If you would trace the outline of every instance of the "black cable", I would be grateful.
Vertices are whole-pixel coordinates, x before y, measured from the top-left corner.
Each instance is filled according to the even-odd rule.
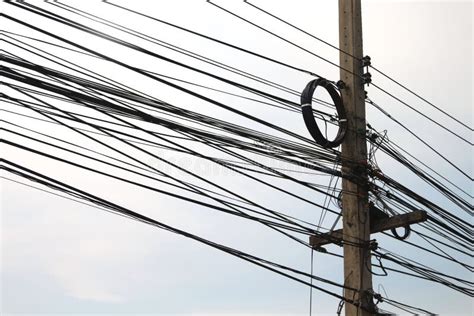
[[[442,273],[438,271],[425,267],[420,264],[416,265],[409,262],[404,258],[399,255],[395,255],[389,252],[383,253],[379,251],[374,251],[383,259],[388,260],[400,265],[401,266],[425,277],[426,280],[441,284],[453,289],[461,293],[465,294],[469,296],[474,296],[474,292],[471,284],[469,288],[464,287],[456,284],[441,277],[442,276],[458,281],[462,282],[465,280],[448,275]]]
[[[315,57],[324,61],[353,75],[358,75],[351,71],[313,52],[275,33],[237,14],[214,3],[209,0],[207,0],[207,4],[208,3],[233,16],[271,35],[305,52],[310,54]],[[317,76],[320,77],[322,76]]]
[[[179,114],[184,114],[182,112]],[[169,106],[169,105],[168,104],[168,106]]]
[[[40,72],[45,73],[54,74],[55,76],[59,74],[56,72],[51,72],[51,71],[37,65],[33,66],[33,67],[28,64],[22,64],[22,66],[25,66]],[[205,122],[212,121],[212,120],[217,121],[214,119],[209,117],[205,117],[201,115],[200,114],[201,117],[206,119],[201,119],[201,121],[207,121]],[[192,113],[188,111],[184,113],[182,109],[179,109],[179,113],[181,117],[182,116],[187,113]],[[159,103],[160,106],[166,105],[168,107],[172,106],[169,104],[165,104]],[[67,76],[67,79],[69,80],[72,78],[69,76]],[[153,103],[153,106],[159,105],[157,104]],[[13,63],[18,64],[17,60]],[[224,123],[229,126],[231,126],[227,123]],[[227,127],[226,130],[229,130],[229,127]],[[8,57],[4,59],[8,60]],[[60,76],[64,77],[64,74]],[[196,113],[192,114],[196,116]],[[221,124],[225,122],[223,122],[218,123]],[[3,68],[6,69],[8,68]],[[19,79],[22,80],[24,79]],[[108,91],[111,92],[113,91]],[[145,100],[140,100],[143,101]],[[198,123],[201,124],[203,123]]]
[[[377,109],[388,117],[404,129],[421,142],[437,155],[453,167],[463,175],[467,178],[472,181],[474,181],[474,178],[473,178],[447,158],[435,149],[415,133],[406,127],[406,126],[389,114],[378,105],[376,103],[369,99],[367,99],[366,102],[372,105]]]
[[[185,114],[181,111],[183,110],[180,110],[180,115],[181,115]],[[44,68],[41,68],[43,72],[44,72]],[[154,106],[157,104],[153,103]],[[167,104],[168,107],[171,105]],[[209,120],[207,117],[206,121]],[[35,68],[36,70],[38,69],[36,68]],[[141,101],[143,101],[142,99]],[[127,96],[128,98],[128,95]]]
[[[370,66],[370,67],[383,76],[404,89],[420,99],[426,103],[430,105],[437,110],[450,118],[471,131],[474,131],[474,129],[453,116],[434,104],[407,87],[391,77],[386,74],[377,68],[371,65]],[[395,99],[405,105],[407,104],[396,98]]]
[[[69,94],[71,94],[70,92]]]
[[[106,208],[91,204],[82,201],[66,196],[61,195],[54,192],[49,191],[29,184],[6,177],[2,176],[0,176],[0,178],[17,184],[43,192],[52,195],[80,204],[93,208],[98,209],[102,211],[109,212],[115,215],[121,216],[125,218],[130,219],[130,217],[128,217],[122,214],[118,213],[114,213],[107,209]]]
[[[0,16],[3,16],[8,19],[23,25],[40,32],[86,51],[97,55],[109,61],[141,74],[152,79],[198,98],[242,116],[248,119],[252,120],[269,127],[306,142],[311,142],[306,138],[302,137],[285,129],[270,123],[264,121],[256,117],[235,109],[195,92],[172,83],[168,81],[145,72],[141,71],[134,67],[128,65],[115,59],[89,49],[83,46],[51,33],[42,29],[38,28],[33,25],[17,19],[6,14],[0,13]],[[56,18],[47,16],[45,14],[33,12],[65,24],[68,24],[62,21],[61,21]],[[142,49],[140,50],[145,51],[156,57],[160,56],[156,54]],[[112,41],[121,44],[123,43],[115,39],[107,38]],[[124,44],[126,46],[130,46],[130,44]],[[32,10],[25,8],[23,8],[30,11]],[[162,55],[160,58],[164,58]]]
[[[223,45],[243,52],[262,59],[272,62],[291,69],[313,76],[319,77],[319,75],[307,70],[290,65],[284,62],[279,61],[240,47],[220,40],[186,28],[177,25],[137,11],[131,9],[126,7],[115,4],[107,0],[102,1],[108,4],[138,15],[144,17],[180,30],[184,31],[197,36]]]
[[[296,47],[326,62],[343,70],[348,72],[353,75],[358,75],[351,71],[341,66],[336,63],[332,62],[327,59],[316,54],[293,42],[288,40],[283,37],[244,18],[214,3],[208,0],[207,2],[226,12],[231,15],[236,17],[266,32]],[[458,138],[463,141],[472,146],[474,145],[473,143],[455,132],[449,129],[444,126],[415,108],[381,87],[373,83],[372,84],[373,86],[396,100],[409,108],[426,119],[437,125],[439,127],[450,133]]]
[[[160,138],[161,139],[171,143],[176,146],[182,146],[169,140],[164,139],[159,136],[155,135],[153,135]],[[70,96],[76,95],[71,91],[67,92],[64,94]],[[123,121],[122,122],[126,123],[130,124],[129,122]],[[110,115],[112,114],[108,114],[104,112],[103,112],[105,114]],[[207,158],[203,156],[201,156],[204,158]],[[281,175],[284,175],[280,173],[278,173]],[[118,119],[116,116],[115,119]],[[275,171],[273,172],[277,172],[277,173],[279,172]],[[136,125],[135,128],[137,128]],[[31,78],[30,81],[32,80]],[[287,175],[286,177],[288,177]]]
[[[447,182],[458,190],[472,199],[474,196],[463,189],[444,176],[434,169],[429,166],[424,162],[407,151],[402,147],[397,144],[391,140],[388,140],[387,138],[382,141],[378,141],[378,146],[385,150],[384,145],[385,143],[388,149],[389,146],[393,152],[396,152],[396,157],[403,157],[403,153],[413,159],[427,169],[442,179]],[[409,162],[408,158],[404,158],[405,161]],[[367,140],[371,141],[370,135]],[[373,129],[370,125],[369,129]],[[411,161],[410,163],[414,165]],[[390,155],[390,153],[386,153]]]
[[[113,131],[114,133],[118,133],[130,137],[135,137],[133,138],[142,140],[143,141],[138,141],[131,139],[122,139],[127,141],[132,142],[143,145],[168,149],[176,150],[178,149],[174,149],[152,142],[152,143],[148,140],[122,132],[101,126],[101,128],[109,131]],[[3,109],[0,109],[0,111],[4,111],[10,113],[37,120],[43,121],[49,123],[56,124],[60,124],[58,123],[49,121],[19,113]],[[97,134],[98,135],[110,137],[109,135],[83,129],[77,128],[79,130],[89,133]],[[11,102],[17,104],[16,102],[8,100],[4,102]],[[58,116],[58,114],[54,113],[48,113],[52,115]],[[76,115],[84,116],[80,114],[69,112]],[[228,163],[230,162],[221,159],[221,161]],[[63,118],[71,120],[71,118],[65,117],[61,117]],[[252,171],[256,172],[256,170],[252,169],[246,169]],[[291,171],[293,170],[280,169],[286,171]],[[91,124],[91,126],[99,126],[95,124]],[[233,162],[235,167],[239,167],[235,165],[235,163],[237,162]],[[277,170],[281,168],[272,168]],[[311,166],[310,169],[314,169]],[[310,184],[314,186],[316,184]],[[246,163],[244,162],[238,162],[241,163]],[[21,102],[26,102],[25,100]],[[31,103],[30,101],[26,103]],[[270,175],[269,173],[265,175]],[[313,173],[308,173],[311,174]],[[276,175],[271,175],[274,176]]]
[[[300,112],[296,109],[292,109],[281,106],[252,98],[222,90],[211,87],[186,80],[180,79],[179,78],[148,70],[141,68],[137,68],[150,73],[157,76],[162,77],[191,85],[202,88],[225,94],[264,104],[277,107],[279,108],[297,113]],[[37,41],[50,45],[62,48],[63,49],[70,50],[76,53],[86,55],[98,59],[103,59],[95,55],[87,53],[60,45],[45,41],[34,38],[16,33],[3,30],[0,30],[0,33],[7,33]],[[321,100],[317,100],[317,102],[326,105],[331,105]],[[295,95],[298,95],[298,91],[294,90]],[[15,38],[5,35],[10,38],[16,40]],[[323,112],[321,113],[317,112],[320,114],[327,114]]]
[[[66,10],[78,15],[110,27],[132,35],[149,42],[156,44],[174,51],[199,60],[217,67],[237,74],[244,77],[272,87],[288,93],[290,93],[296,96],[300,94],[298,91],[276,83],[272,81],[228,65],[202,55],[193,52],[180,47],[158,39],[156,38],[126,27],[77,8],[64,4],[58,1],[49,4],[54,5],[64,10]],[[333,106],[324,101],[315,99],[319,103],[331,108]]]
[[[403,165],[424,181],[434,189],[441,193],[448,199],[459,207],[468,214],[472,216],[473,214],[473,205],[448,188],[442,183],[430,175],[424,172],[418,167],[405,158],[402,153],[397,151],[388,144],[380,144],[381,150],[396,161]]]
[[[273,211],[259,205],[246,199],[239,195],[236,195],[235,193],[207,180],[172,163],[151,153],[129,143],[128,145],[135,148],[147,153],[155,158],[173,166],[174,167],[191,174],[200,179],[240,198],[247,202],[251,202],[251,204],[269,212],[273,212]],[[89,136],[79,132],[81,134],[98,142],[107,147],[124,155],[129,158],[165,175],[166,173],[161,172],[147,164],[130,156],[130,155],[124,153],[115,148],[113,148]],[[295,237],[284,232],[277,228],[272,226],[267,223],[262,222],[262,224],[271,228],[302,244],[306,244],[306,243]],[[206,193],[199,191],[204,195],[218,202],[231,208],[240,213],[244,214],[246,213],[231,206],[228,203],[211,196]],[[187,185],[184,182],[174,177],[168,175],[166,176],[184,185]],[[283,216],[275,213],[273,214],[288,222],[291,222]],[[307,229],[303,226],[299,224],[293,223],[302,228]],[[307,230],[311,232],[311,229]],[[100,130],[103,132],[105,130]],[[192,188],[195,190],[197,188]],[[107,134],[111,135],[110,133]]]
[[[356,57],[353,55],[326,41],[312,34],[281,18],[258,6],[253,4],[246,0],[244,0],[244,4],[245,3],[287,25],[329,46],[338,51],[359,61],[362,59]],[[380,74],[391,81],[404,89],[442,113],[458,123],[471,131],[474,131],[474,129],[453,116],[413,91],[407,87],[372,65],[368,66],[373,69]]]
[[[346,299],[341,296],[297,278],[275,269],[278,268],[293,272],[305,276],[309,276],[316,280],[355,291],[357,290],[322,278],[310,275],[307,273],[265,260],[245,253],[234,249],[217,244],[205,239],[165,224],[103,199],[62,182],[54,179],[45,175],[40,174],[32,170],[14,163],[0,157],[0,162],[6,163],[23,171],[18,171],[1,164],[0,168],[17,175],[22,176],[33,181],[44,184],[48,186],[63,191],[65,187],[66,190],[78,193],[86,198],[94,201],[99,204],[107,207],[113,210],[140,220],[153,226],[167,230],[202,243],[263,267],[269,270],[319,290],[330,295],[343,299],[352,304],[355,302]],[[29,176],[25,171],[34,176]],[[273,268],[265,265],[266,264],[273,266]]]
[[[444,254],[444,255],[431,250],[406,240],[403,240],[403,242],[409,245],[417,248],[437,256],[459,264],[465,268],[466,268],[471,271],[474,269],[474,267],[467,264],[459,261],[448,255]],[[381,233],[392,238],[395,238],[392,235],[384,232]]]
[[[372,85],[376,88],[394,99],[404,105],[424,118],[428,120],[449,133],[468,144],[469,145],[473,146],[474,144],[472,142],[453,131],[446,127],[441,123],[438,122],[406,102],[397,97],[393,94],[384,89],[376,84],[372,83]]]
[[[361,61],[361,59],[356,57],[353,55],[345,51],[321,38],[314,35],[281,18],[258,6],[249,2],[248,0],[244,0],[244,4],[245,3],[264,13],[297,30],[331,47],[342,53],[355,59],[359,61]]]
[[[186,197],[182,195],[163,190],[121,177],[95,169],[69,161],[65,159],[30,148],[14,143],[8,140],[2,139],[0,142],[36,154],[55,160],[92,172],[118,180],[127,183],[159,193],[212,209],[225,213],[241,217],[250,220],[262,223],[274,227],[276,227],[303,234],[308,234],[304,230],[296,229],[293,227],[273,221],[249,215],[243,212],[237,212],[191,198]],[[254,212],[254,210],[245,207],[239,206],[239,209],[245,209]],[[105,163],[102,161],[89,157],[86,158]],[[260,215],[269,216],[257,211],[256,213]],[[227,204],[237,206],[236,204],[226,202]],[[269,217],[281,221],[278,217]],[[117,168],[117,166],[109,163],[106,164],[111,165]],[[120,169],[128,171],[127,169],[122,167]],[[164,182],[153,178],[151,179],[162,182]],[[144,176],[143,174],[139,174],[140,176]]]
[[[342,99],[335,87],[325,79],[319,78],[311,81],[307,84],[301,95],[301,105],[303,117],[307,128],[313,138],[317,143],[325,148],[331,148],[338,147],[343,141],[348,127],[346,113]],[[319,127],[318,127],[313,115],[312,104],[313,95],[317,86],[320,86],[328,92],[336,107],[338,115],[339,128],[336,137],[332,140],[328,140],[326,136],[322,135]]]
[[[438,224],[439,224],[439,223],[438,222]]]
[[[420,232],[412,229],[415,233],[425,238],[438,243],[444,246],[454,250],[467,256],[468,256],[472,257],[472,253],[469,253],[453,246],[445,243],[437,239]]]

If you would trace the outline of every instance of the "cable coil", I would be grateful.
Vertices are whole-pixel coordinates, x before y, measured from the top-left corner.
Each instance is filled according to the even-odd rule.
[[[343,141],[347,128],[347,118],[342,99],[336,88],[327,80],[323,78],[318,78],[309,82],[301,94],[301,105],[303,117],[307,128],[313,138],[317,143],[325,148],[333,148],[339,146]],[[322,134],[317,124],[313,115],[312,102],[314,92],[317,86],[320,86],[328,92],[337,110],[339,120],[339,129],[337,135],[334,140],[330,141]]]

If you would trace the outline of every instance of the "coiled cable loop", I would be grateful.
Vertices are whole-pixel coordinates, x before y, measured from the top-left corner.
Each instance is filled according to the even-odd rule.
[[[339,93],[332,83],[322,77],[309,82],[301,94],[301,104],[302,112],[305,124],[312,137],[317,143],[325,148],[333,148],[339,146],[343,141],[347,128],[347,118],[342,99]],[[334,140],[330,141],[322,134],[317,124],[313,115],[312,104],[313,95],[315,90],[319,85],[328,92],[337,110],[339,120],[339,129],[337,135]]]

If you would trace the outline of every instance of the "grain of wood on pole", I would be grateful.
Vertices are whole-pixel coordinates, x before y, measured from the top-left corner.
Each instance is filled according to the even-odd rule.
[[[367,147],[365,135],[366,124],[365,101],[365,94],[362,79],[362,64],[361,60],[363,56],[362,41],[361,0],[339,0],[339,34],[340,56],[340,76],[345,85],[341,92],[347,115],[348,123],[348,130],[342,145],[342,173],[347,174],[355,174],[363,178],[367,178],[366,166],[367,156]],[[372,290],[372,283],[370,251],[366,246],[354,246],[353,243],[359,244],[370,241],[370,227],[367,186],[351,182],[348,178],[343,178],[342,183],[343,195],[342,193],[343,225],[344,239],[351,243],[344,243],[344,284],[349,287],[359,289],[359,292],[345,289],[344,296],[348,300],[359,302],[361,306],[345,303],[345,316],[351,316],[356,315],[360,316],[373,315],[374,313],[367,311],[373,309],[373,300],[370,294]],[[345,194],[344,192],[357,192],[357,194]]]

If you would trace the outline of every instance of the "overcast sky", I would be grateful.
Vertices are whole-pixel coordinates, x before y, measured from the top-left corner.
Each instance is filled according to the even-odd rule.
[[[172,315],[307,315],[309,308],[309,288],[185,238],[2,179],[1,184],[1,314],[89,314],[116,313]],[[371,56],[373,64],[437,105],[472,126],[473,46],[473,1],[362,1],[364,54]],[[224,244],[307,271],[310,265],[310,252],[262,226],[115,181],[84,172],[2,145],[1,156],[66,181],[154,218]],[[124,1],[111,1],[313,71],[332,80],[338,80],[340,70],[220,11],[203,0]],[[64,2],[129,27],[301,91],[311,77],[231,50],[94,0],[76,1]],[[390,273],[385,277],[374,276],[373,288],[394,299],[444,315],[473,315],[472,300],[466,296],[430,282]],[[72,30],[1,2],[1,11],[139,67],[237,93],[241,91],[208,78]],[[252,123],[234,120],[234,116],[193,97],[173,90],[115,65],[50,46],[25,40],[29,43],[82,65],[175,105],[256,128]],[[314,222],[319,221],[320,211],[241,178],[172,152],[154,151],[159,155],[199,172],[256,201]],[[338,1],[273,1],[255,0],[251,1],[333,44],[338,44]],[[472,148],[423,119],[395,101],[369,86],[368,96],[472,175]],[[373,108],[367,107],[367,119],[376,130],[388,130],[388,137],[472,194],[472,184],[389,119]],[[338,52],[261,14],[241,1],[215,1],[220,4],[274,31],[337,63]],[[308,137],[301,117],[280,112],[220,94],[195,90]],[[380,245],[463,278],[474,281],[469,272],[382,236],[375,235]],[[408,102],[424,113],[471,140],[471,134],[384,78],[373,73],[373,80]],[[446,207],[450,206],[394,161],[380,154],[378,162],[384,172]],[[1,117],[20,125],[61,137],[92,148],[98,148],[67,130],[2,111]],[[342,283],[342,261],[336,258],[315,254],[314,274]],[[325,294],[313,291],[313,315],[334,315],[339,301]],[[46,36],[1,18],[1,29],[50,41]],[[101,26],[101,29],[190,64],[194,61]],[[30,1],[37,5],[72,18],[78,18],[42,1]],[[2,48],[28,59],[34,57],[15,47],[2,44]],[[301,196],[321,202],[322,197],[303,189],[294,189]],[[28,114],[27,110],[3,102],[0,108]],[[160,167],[160,161],[135,153],[141,159]],[[319,177],[311,180],[326,185],[329,177]],[[328,216],[323,226],[330,226],[335,217]],[[237,76],[209,68],[231,79]],[[13,135],[1,136],[19,142]],[[171,168],[171,173],[185,177]],[[276,185],[289,186],[276,180]],[[2,86],[2,92],[12,93]]]

